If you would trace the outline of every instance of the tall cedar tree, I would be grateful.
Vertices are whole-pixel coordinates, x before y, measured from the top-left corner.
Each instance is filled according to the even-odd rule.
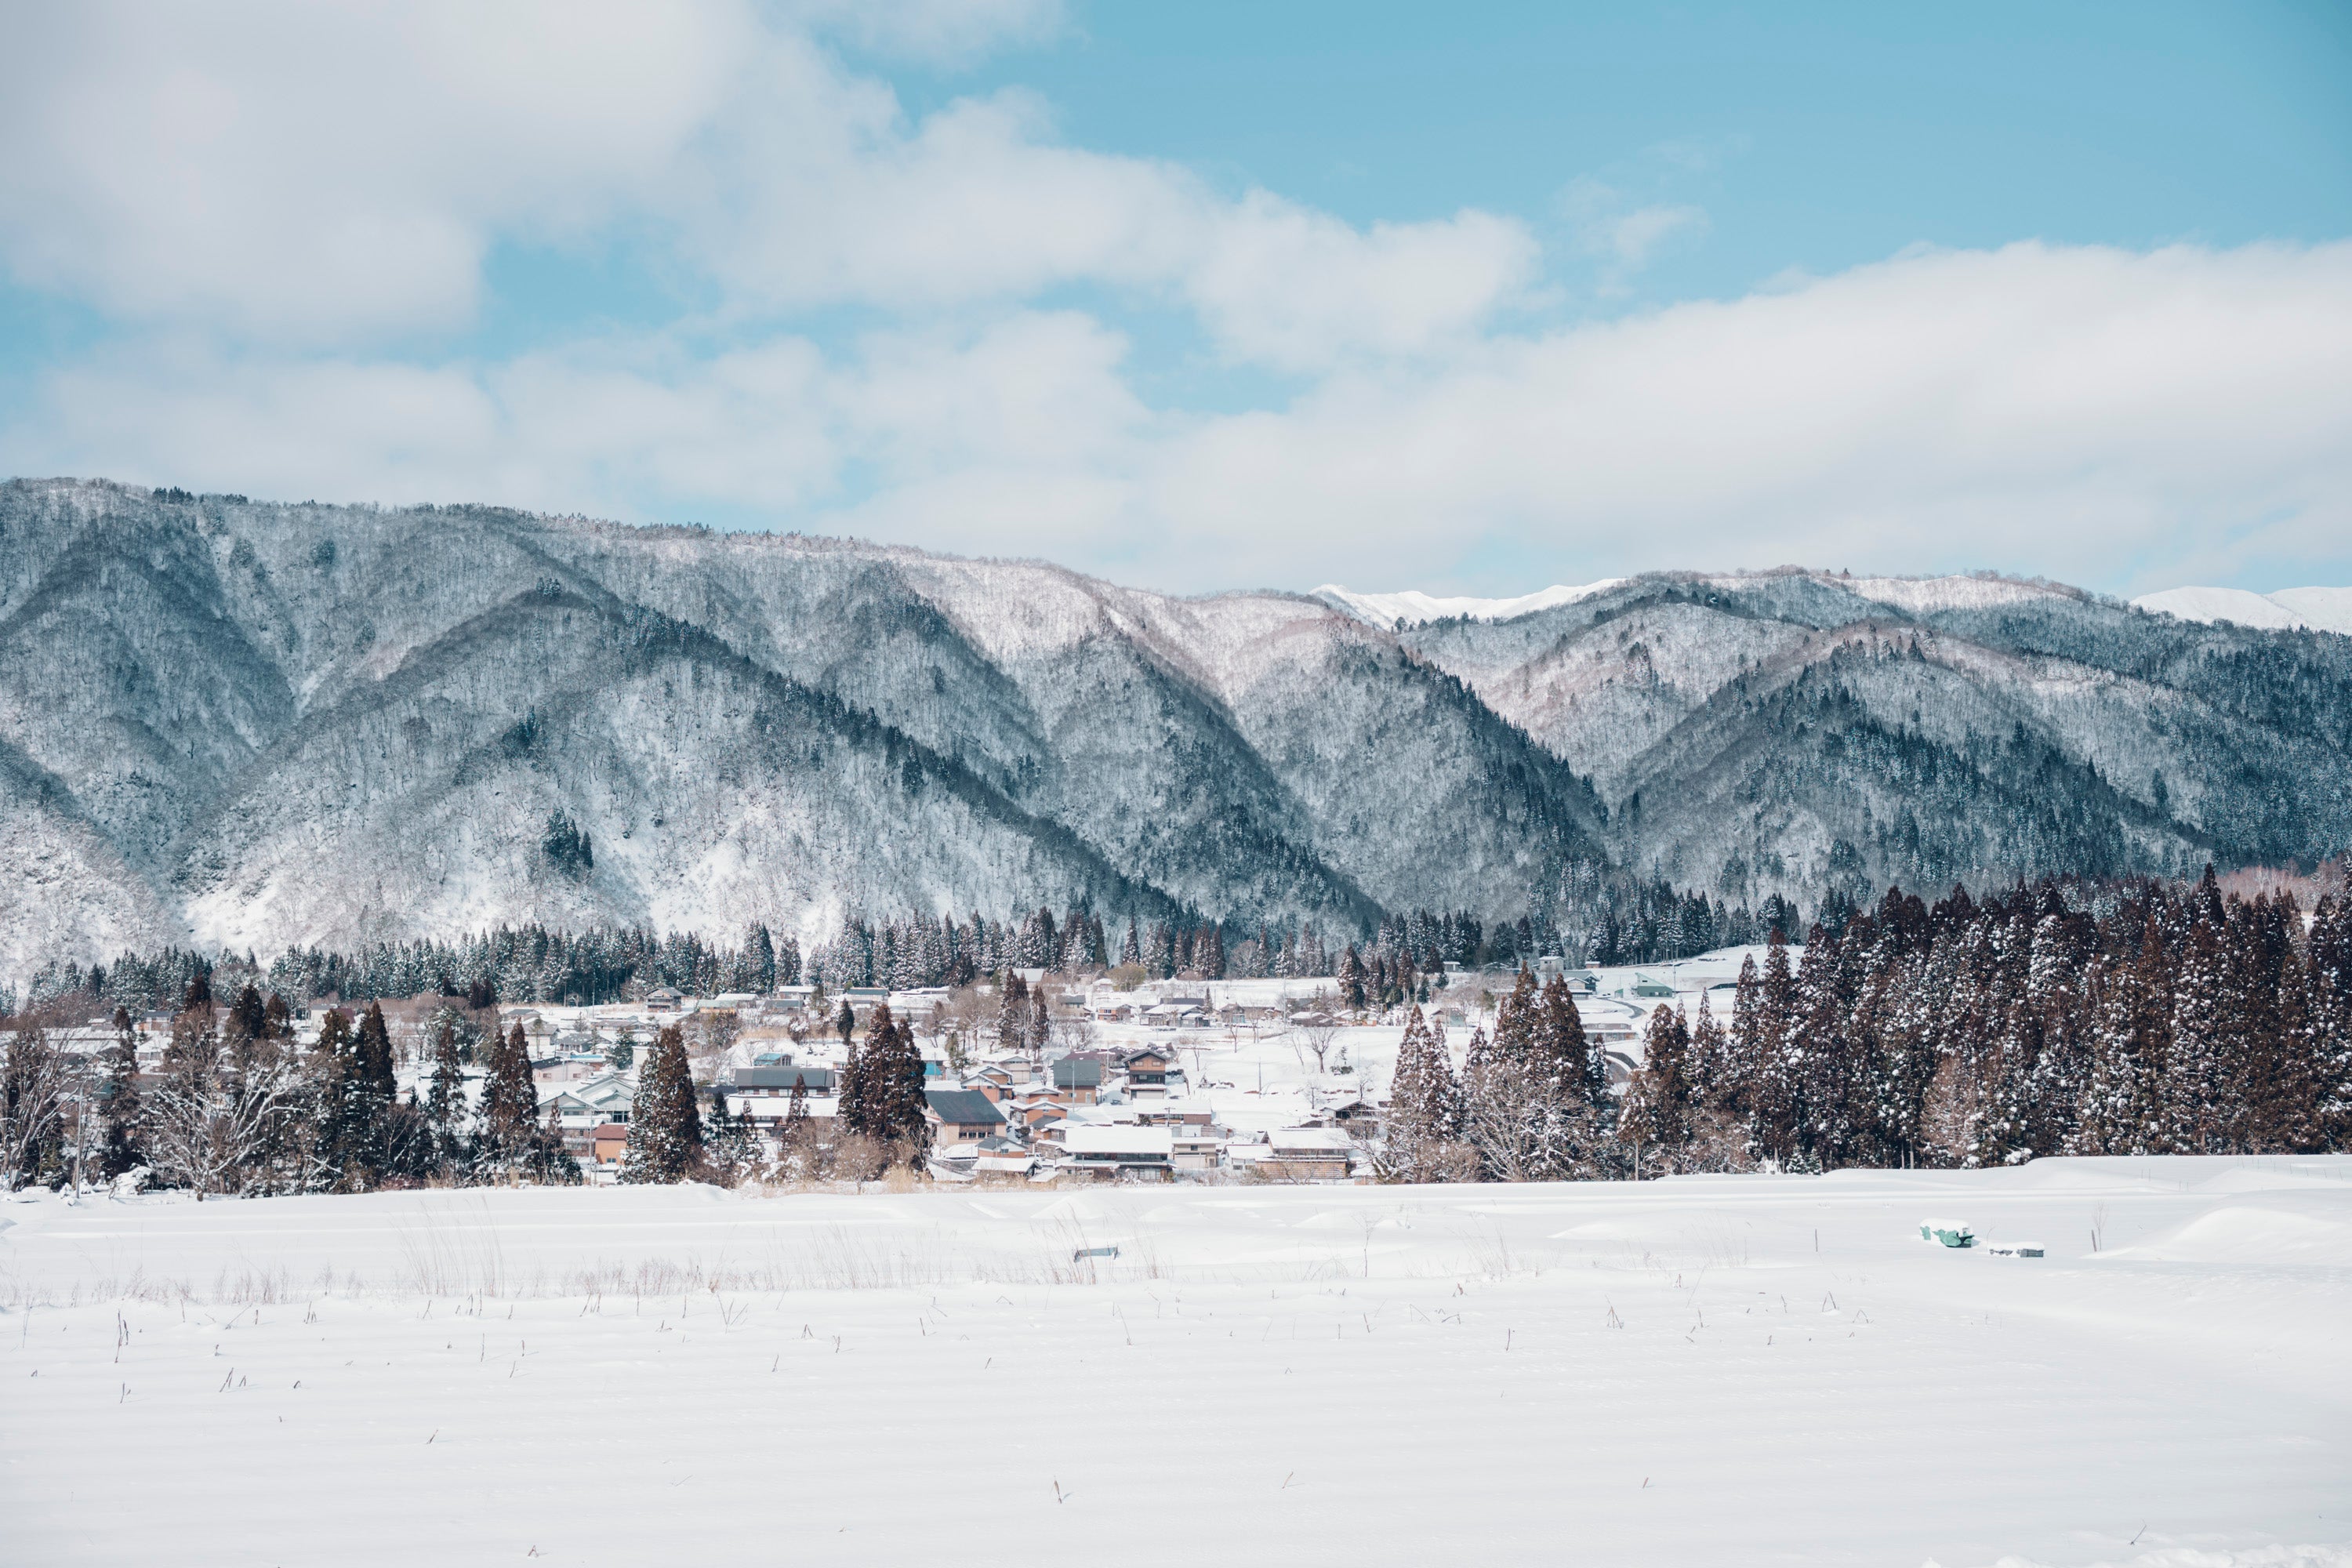
[[[1643,1068],[1633,1075],[1617,1122],[1617,1137],[1637,1150],[1643,1165],[1652,1175],[1673,1173],[1692,1135],[1692,1094],[1686,1068],[1691,1047],[1690,1032],[1680,1012],[1662,1005],[1654,1008],[1646,1026]]]
[[[225,1041],[234,1048],[266,1037],[268,1022],[265,1005],[256,987],[248,984],[242,989],[223,1022],[222,1034]]]
[[[854,1121],[846,1105],[843,1111],[845,1130],[872,1139],[891,1151],[892,1160],[919,1167],[929,1138],[922,1062],[910,1028],[893,1018],[886,1003],[876,1007],[866,1042],[857,1058],[859,1096]]]
[[[579,1160],[567,1150],[557,1104],[551,1100],[533,1151],[532,1173],[540,1181],[552,1184],[578,1185],[584,1183],[585,1177]]]
[[[868,1121],[866,1057],[872,1044],[870,1034],[864,1048],[854,1043],[847,1047],[838,1080],[835,1118],[838,1128],[843,1133],[865,1137]]]
[[[631,1113],[630,1130],[619,1178],[627,1183],[675,1184],[686,1179],[698,1168],[703,1156],[703,1129],[680,1030],[674,1025],[662,1029],[642,1073]]]
[[[113,1018],[114,1038],[104,1053],[97,1089],[97,1109],[101,1129],[97,1173],[106,1181],[124,1175],[146,1163],[143,1146],[143,1104],[139,1085],[136,1030],[128,1009],[118,1006]]]
[[[1336,976],[1343,1005],[1349,1009],[1363,1009],[1367,1005],[1366,971],[1356,945],[1351,943],[1346,949]]]
[[[817,1149],[807,1107],[808,1093],[805,1078],[796,1077],[789,1096],[786,1113],[777,1140],[780,1173],[787,1180],[808,1180],[816,1174]]]
[[[328,1008],[308,1063],[312,1112],[319,1127],[320,1156],[330,1170],[333,1190],[344,1192],[366,1191],[377,1184],[383,1163],[381,1107],[361,1073],[358,1043],[348,1016],[339,1007]]]
[[[1443,1180],[1454,1165],[1450,1156],[1461,1135],[1463,1109],[1443,1035],[1425,1026],[1418,1005],[1408,1016],[1392,1082],[1385,1142],[1386,1173],[1394,1180],[1421,1183]]]
[[[455,1020],[446,1011],[436,1023],[432,1059],[433,1078],[424,1109],[425,1126],[431,1143],[432,1164],[442,1171],[452,1171],[462,1165],[464,1154],[462,1120],[465,1105],[461,1059]]]
[[[1032,1030],[1029,987],[1019,973],[1008,972],[1001,984],[997,1025],[998,1048],[1007,1055],[1026,1055],[1030,1049]]]
[[[526,1173],[531,1163],[537,1140],[539,1108],[526,1036],[519,1021],[491,1052],[478,1111],[474,1157],[477,1172],[485,1178],[515,1178]]]
[[[357,1076],[370,1092],[388,1104],[396,1093],[394,1055],[387,1023],[379,1003],[372,1000],[359,1026],[355,1049]],[[253,995],[249,987],[246,995]]]
[[[704,1146],[707,1164],[713,1178],[723,1185],[731,1185],[750,1173],[757,1162],[759,1145],[755,1125],[749,1110],[739,1116],[731,1110],[724,1085],[711,1086],[711,1108],[706,1125]]]

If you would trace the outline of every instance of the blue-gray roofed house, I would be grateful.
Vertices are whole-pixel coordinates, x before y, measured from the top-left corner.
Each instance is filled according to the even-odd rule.
[[[980,1091],[968,1089],[926,1089],[926,1120],[931,1124],[933,1148],[960,1142],[975,1142],[1003,1134],[1007,1122],[993,1100]]]

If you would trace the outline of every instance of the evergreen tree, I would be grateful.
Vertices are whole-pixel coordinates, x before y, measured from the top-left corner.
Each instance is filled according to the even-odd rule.
[[[855,1128],[890,1151],[893,1161],[919,1168],[929,1141],[922,1062],[909,1026],[892,1018],[887,1006],[878,1007],[862,1058],[864,1096],[860,1124]]]
[[[1383,1169],[1394,1180],[1417,1183],[1446,1180],[1456,1165],[1452,1154],[1462,1134],[1463,1105],[1441,1031],[1426,1027],[1417,1006],[1409,1015],[1395,1069],[1383,1142]]]
[[[379,1003],[371,1001],[359,1026],[354,1049],[355,1076],[367,1090],[388,1104],[396,1091],[394,1055],[386,1021]]]
[[[744,942],[742,963],[744,988],[763,995],[774,991],[778,984],[776,952],[770,931],[764,925],[755,923],[748,929]]]
[[[2300,1153],[2322,1150],[2323,1055],[2314,1032],[2310,989],[2305,960],[2289,947],[2279,963],[2260,1026],[2248,1046],[2242,1146],[2253,1153]]]
[[[1530,1038],[1531,1051],[1561,1096],[1594,1112],[1606,1111],[1611,1106],[1607,1054],[1598,1041],[1588,1037],[1568,985],[1557,974],[1542,988],[1539,1018]]]
[[[1028,998],[1027,1024],[1024,1048],[1033,1067],[1043,1068],[1052,1040],[1052,1013],[1048,996],[1042,984],[1032,990]],[[902,1020],[898,1027],[903,1034],[908,1030],[908,1022]],[[908,1042],[911,1048],[912,1041],[909,1034]]]
[[[268,1020],[265,1005],[256,987],[248,984],[242,989],[223,1022],[222,1032],[225,1042],[232,1047],[263,1037],[267,1035]]]
[[[1791,1058],[1791,1026],[1794,1022],[1796,986],[1790,969],[1785,933],[1776,925],[1768,944],[1765,969],[1745,1019],[1748,1029],[1746,1099],[1751,1135],[1760,1155],[1784,1166],[1800,1162],[1802,1114],[1797,1061]]]
[[[2318,1138],[2323,1148],[2336,1150],[2352,1143],[2352,898],[2334,895],[2323,898],[2315,908],[2305,958],[2307,1026],[2315,1057]]]
[[[362,1079],[359,1043],[347,1015],[339,1007],[331,1007],[323,1014],[320,1032],[307,1063],[308,1096],[320,1131],[320,1157],[331,1174],[334,1191],[364,1192],[376,1185],[383,1162],[382,1110],[372,1084]]]
[[[584,1184],[584,1176],[578,1159],[567,1149],[557,1105],[551,1100],[534,1142],[530,1171],[535,1180],[546,1184],[576,1185]]]
[[[1691,1042],[1685,1070],[1694,1106],[1704,1106],[1715,1100],[1718,1085],[1731,1080],[1735,1068],[1729,1058],[1729,1041],[1711,1007],[1709,993],[1701,992],[1696,1016],[1691,1026]]]
[[[860,1137],[869,1136],[869,1097],[866,1070],[866,1050],[854,1044],[848,1047],[837,1081],[836,1123],[842,1133]],[[866,1046],[871,1047],[870,1033]]]
[[[711,1090],[711,1109],[706,1124],[705,1145],[706,1161],[714,1180],[722,1185],[732,1185],[751,1171],[757,1163],[759,1149],[752,1121],[748,1111],[740,1116],[733,1115],[723,1086],[714,1085]]]
[[[996,1034],[998,1048],[1003,1054],[1016,1056],[1027,1054],[1032,1047],[1032,1014],[1029,987],[1020,974],[1007,971],[1000,988]]]
[[[2170,1049],[2164,1079],[2160,1129],[2166,1152],[2224,1152],[2233,1076],[2230,1047],[2232,1028],[2217,900],[2214,918],[2207,919],[2200,900],[2191,904],[2197,914],[2179,965],[2170,1023]],[[2200,893],[2210,891],[2210,868]]]
[[[1361,1010],[1367,1005],[1366,972],[1356,945],[1351,942],[1345,950],[1337,976],[1342,1005],[1349,1009]]]
[[[539,1113],[535,1081],[532,1077],[527,1038],[519,1021],[490,1054],[478,1108],[474,1150],[476,1169],[483,1177],[512,1179],[527,1173],[532,1161]]]
[[[807,1106],[807,1089],[805,1079],[796,1078],[790,1092],[786,1112],[778,1139],[779,1173],[787,1180],[809,1180],[816,1174],[817,1148]]]
[[[1617,1121],[1617,1138],[1637,1150],[1637,1158],[1654,1175],[1674,1172],[1692,1136],[1693,1097],[1687,1067],[1691,1047],[1691,1034],[1681,1014],[1662,1005],[1654,1009],[1645,1030],[1643,1064],[1632,1079]]]
[[[100,1122],[100,1137],[96,1173],[100,1180],[110,1181],[146,1163],[143,1143],[143,1103],[139,1085],[136,1030],[128,1009],[118,1005],[113,1016],[114,1037],[101,1059],[96,1094],[96,1110]]]
[[[700,1165],[703,1154],[703,1130],[680,1030],[674,1024],[661,1030],[646,1062],[632,1108],[630,1128],[619,1177],[625,1183],[675,1184],[689,1177]]]
[[[1763,1028],[1762,982],[1752,953],[1744,956],[1735,987],[1733,1014],[1724,1069],[1717,1075],[1715,1104],[1727,1112],[1742,1117],[1753,1128],[1757,1111],[1752,1092],[1766,1058]]]
[[[436,1027],[432,1060],[433,1079],[424,1108],[424,1118],[434,1165],[447,1172],[460,1170],[466,1163],[462,1122],[465,1110],[462,1070],[455,1021],[445,1010]]]

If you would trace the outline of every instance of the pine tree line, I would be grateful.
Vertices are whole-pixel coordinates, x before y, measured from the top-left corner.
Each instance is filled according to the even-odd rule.
[[[172,948],[152,955],[131,953],[86,970],[77,963],[50,962],[37,972],[24,1005],[27,1013],[85,997],[142,1016],[172,1005],[199,975],[224,992],[247,984],[288,996],[299,1006],[329,996],[350,1002],[435,994],[551,1004],[593,1005],[636,998],[663,985],[694,995],[741,991],[763,994],[801,980],[801,954],[794,938],[774,939],[765,926],[753,924],[733,948],[713,943],[693,931],[658,935],[645,928],[595,928],[576,933],[537,926],[504,927],[450,942],[427,940],[377,943],[350,954],[313,947],[290,950],[265,966],[251,954],[214,957]]]
[[[1798,958],[1776,933],[1761,964],[1745,963],[1726,1019],[1702,996],[1696,1016],[1661,1005],[1647,1020],[1643,1063],[1618,1104],[1591,1103],[1608,1142],[1577,1145],[1586,1159],[1527,1166],[1572,1173],[1891,1166],[1984,1167],[2051,1155],[2318,1152],[2352,1147],[2352,900],[2328,895],[2306,919],[2292,894],[2223,897],[2211,869],[2191,889],[2144,884],[2078,907],[2053,881],[1978,903],[1962,889],[1931,907],[1897,889],[1835,931],[1816,925]],[[1520,1166],[1493,1127],[1524,1125],[1478,1085],[1495,1058],[1519,1060],[1528,1047],[1475,1039],[1458,1082],[1438,1036],[1415,1018],[1394,1081],[1385,1166],[1408,1180],[1507,1176]]]
[[[1453,1065],[1442,1022],[1428,1023],[1417,1005],[1410,1010],[1398,1058],[1385,1135],[1376,1153],[1376,1167],[1389,1179],[1406,1181],[1517,1181],[1591,1179],[1617,1173],[1606,1055],[1586,1033],[1565,983],[1556,976],[1542,987],[1523,969],[1513,990],[1498,1007],[1493,1034],[1475,1030],[1458,1074]]]
[[[1073,973],[1131,964],[1150,978],[1332,978],[1350,945],[1362,963],[1433,975],[1449,962],[1473,967],[1558,953],[1586,963],[1644,963],[1761,939],[1764,931],[1797,929],[1796,910],[1774,899],[1756,915],[1667,885],[1610,880],[1580,862],[1568,867],[1526,917],[1488,924],[1467,911],[1395,913],[1358,932],[1329,934],[1307,921],[1263,921],[1252,928],[1186,915],[1169,921],[1108,921],[1083,903],[1058,917],[1043,906],[1013,919],[919,915],[878,921],[853,914],[838,932],[803,955],[797,940],[755,923],[730,947],[689,931],[660,934],[641,927],[559,931],[537,925],[499,927],[467,938],[374,943],[351,953],[313,947],[290,950],[265,964],[251,954],[211,956],[173,947],[89,966],[52,960],[34,974],[22,1003],[28,1014],[81,1003],[144,1016],[172,1005],[200,975],[226,994],[249,984],[304,1005],[326,997],[352,1002],[433,994],[557,1005],[594,1005],[635,999],[665,985],[688,994],[763,994],[808,980],[829,989],[957,985],[1017,967]],[[1824,897],[1819,917],[1835,928],[1852,908],[1834,894]]]

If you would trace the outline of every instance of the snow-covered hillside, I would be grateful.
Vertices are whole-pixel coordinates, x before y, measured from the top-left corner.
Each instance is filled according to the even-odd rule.
[[[33,1200],[0,1205],[0,1483],[8,1562],[81,1564],[596,1561],[977,1563],[1117,1556],[1121,1563],[1751,1563],[2337,1568],[2352,1563],[2352,1160],[2052,1160],[1997,1172],[1687,1178],[1633,1184],[1007,1190],[763,1195],[695,1188],[492,1190],[209,1203]],[[2039,1258],[1922,1241],[1925,1217],[1963,1220],[1986,1242],[2038,1241]]]
[[[2194,586],[2171,589],[2143,595],[2131,602],[2139,608],[2207,625],[2224,620],[2244,626],[2278,629],[2305,627],[2352,635],[2352,588],[2315,586],[2284,590],[2265,595],[2243,589]]]
[[[1038,905],[1317,923],[1336,939],[1412,908],[1517,919],[1570,877],[1612,866],[1747,901],[2063,872],[2193,871],[2206,861],[2312,859],[2352,844],[2352,642],[2152,616],[2057,585],[1997,578],[1856,579],[1834,574],[1657,574],[1494,601],[1262,592],[1175,599],[1034,563],[963,560],[855,542],[615,525],[485,508],[284,505],[60,479],[0,484],[0,986],[47,959],[108,960],[124,946],[352,944],[509,922],[640,924],[733,936],[752,921],[814,943],[850,913],[1007,913]]]
[[[1381,627],[1421,625],[1433,620],[1458,617],[1486,621],[1505,620],[1580,600],[1615,585],[1623,580],[1612,578],[1583,585],[1556,585],[1516,597],[1434,596],[1414,589],[1385,594],[1358,593],[1334,584],[1316,589],[1317,595]]]

